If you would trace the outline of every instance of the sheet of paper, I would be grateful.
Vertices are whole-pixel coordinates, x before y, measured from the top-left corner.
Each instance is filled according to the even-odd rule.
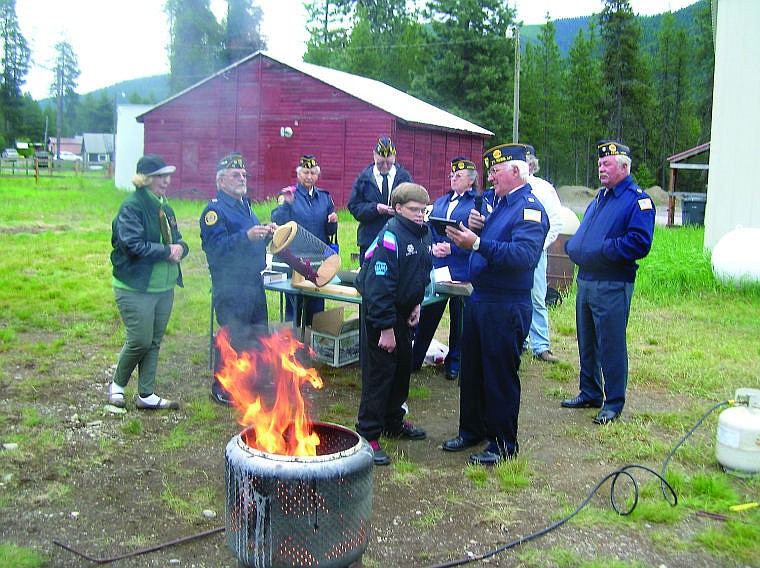
[[[451,282],[452,278],[448,266],[445,266],[440,268],[434,269],[434,274],[435,282]]]

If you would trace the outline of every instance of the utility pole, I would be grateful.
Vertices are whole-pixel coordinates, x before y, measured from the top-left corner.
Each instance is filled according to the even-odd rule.
[[[64,106],[63,97],[63,68],[62,64],[59,64],[57,70],[56,83],[57,110],[56,131],[56,157],[59,161],[60,159],[61,133],[63,124],[63,104]],[[47,139],[45,143],[47,146]]]
[[[519,95],[520,73],[520,26],[516,24],[509,25],[507,32],[508,37],[513,37],[515,41],[515,59],[514,82],[513,107],[513,143],[518,143],[519,139],[519,112],[520,108]]]

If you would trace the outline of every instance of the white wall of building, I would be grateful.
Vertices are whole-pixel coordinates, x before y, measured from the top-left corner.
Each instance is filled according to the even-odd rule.
[[[760,139],[760,25],[760,2],[756,0],[713,0],[713,10],[717,5],[715,40],[715,73],[708,190],[705,218],[705,247],[711,250],[722,236],[739,226],[750,228],[760,228],[760,179],[754,171]]]
[[[114,181],[117,188],[126,189],[132,188],[131,180],[134,175],[137,162],[143,154],[144,144],[144,127],[142,123],[138,123],[134,118],[150,109],[153,105],[121,104],[117,106],[117,130],[115,140],[115,147],[116,151]]]

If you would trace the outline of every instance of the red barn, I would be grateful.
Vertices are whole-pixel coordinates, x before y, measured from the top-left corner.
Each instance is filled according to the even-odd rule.
[[[447,165],[452,156],[465,155],[479,163],[485,140],[493,133],[380,82],[339,71],[306,63],[285,63],[264,52],[256,52],[155,106],[136,118],[144,124],[144,152],[158,154],[177,167],[170,190],[175,196],[205,198],[215,195],[215,167],[219,158],[231,151],[239,151],[247,158],[249,195],[254,200],[263,200],[296,181],[295,168],[302,154],[315,154],[321,169],[318,187],[329,189],[338,207],[346,205],[355,178],[372,160],[372,150],[380,136],[390,136],[396,145],[399,163],[409,170],[416,181],[426,187],[434,199],[449,189]]]

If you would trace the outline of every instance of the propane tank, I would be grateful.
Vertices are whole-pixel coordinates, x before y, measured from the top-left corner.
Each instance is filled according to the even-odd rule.
[[[717,431],[716,458],[726,472],[741,476],[749,476],[760,473],[760,390],[745,388],[741,388],[736,391],[735,399],[740,405],[734,406],[725,410],[719,415]]]

